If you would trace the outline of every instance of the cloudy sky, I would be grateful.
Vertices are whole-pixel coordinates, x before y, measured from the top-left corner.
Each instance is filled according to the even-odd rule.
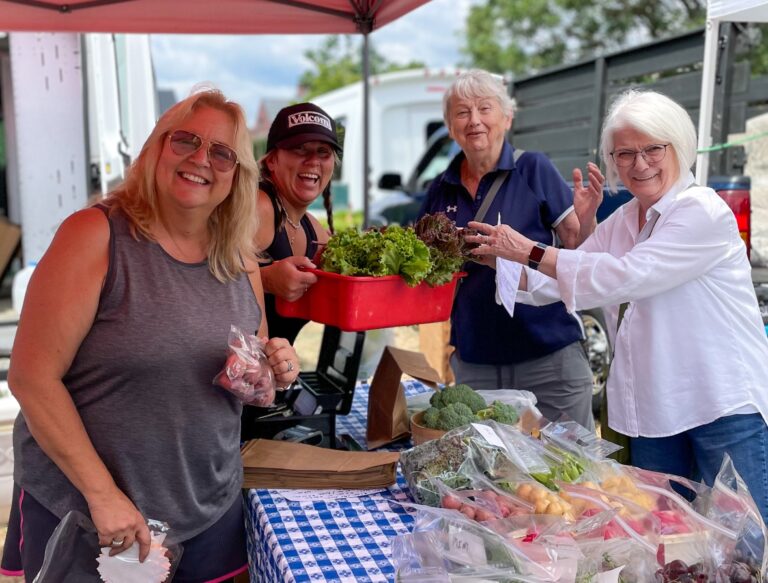
[[[208,81],[220,88],[229,97],[241,103],[247,110],[249,123],[253,123],[261,98],[295,98],[298,78],[310,66],[303,54],[305,50],[318,47],[324,38],[320,35],[240,36],[200,35],[152,35],[152,48],[158,87],[174,89],[178,98],[185,97],[196,83]],[[371,35],[371,40],[377,51],[393,62],[421,61],[434,68],[458,65],[462,58],[460,48],[463,44],[465,20],[470,6],[478,0],[434,0]]]

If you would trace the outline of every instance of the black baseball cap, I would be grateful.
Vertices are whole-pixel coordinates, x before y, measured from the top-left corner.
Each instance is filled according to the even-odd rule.
[[[317,105],[308,102],[292,105],[284,108],[279,111],[270,128],[267,141],[267,152],[277,148],[292,148],[311,141],[320,141],[332,145],[338,153],[342,153],[342,148],[338,141],[336,124],[333,118]]]

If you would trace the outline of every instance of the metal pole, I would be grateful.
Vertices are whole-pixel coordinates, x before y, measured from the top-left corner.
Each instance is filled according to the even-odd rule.
[[[369,224],[369,152],[369,44],[369,33],[363,32],[363,52],[362,61],[363,69],[362,73],[363,93],[363,169],[362,175],[363,193],[363,229],[368,228]]]
[[[707,20],[702,72],[702,83],[699,112],[698,145],[699,151],[712,146],[712,137],[711,133],[712,127],[713,99],[715,88],[715,78],[716,74],[719,42],[719,20],[711,19]],[[698,184],[706,185],[709,173],[709,152],[703,152],[697,155],[696,178]]]

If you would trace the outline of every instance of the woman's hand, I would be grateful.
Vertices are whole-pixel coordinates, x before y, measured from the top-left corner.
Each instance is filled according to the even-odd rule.
[[[587,166],[589,186],[584,188],[582,171],[576,167],[573,171],[574,209],[580,225],[579,244],[585,240],[594,230],[596,226],[596,212],[603,199],[603,187],[605,179],[598,166],[590,161]]]
[[[149,553],[151,539],[149,530],[145,519],[132,502],[119,489],[115,488],[108,494],[100,497],[91,497],[88,501],[91,516],[99,536],[99,545],[103,547],[111,547],[110,555],[116,555],[130,548],[136,541],[139,545],[139,559],[142,563]]]
[[[277,384],[281,387],[288,387],[298,376],[300,370],[298,357],[293,346],[285,338],[273,338],[266,340],[265,351],[266,355],[274,373]]]
[[[315,264],[306,257],[302,256],[292,256],[276,261],[270,265],[261,267],[261,275],[265,291],[280,297],[288,301],[296,301],[304,295],[310,286],[317,282],[317,277],[312,273],[304,270],[303,268],[316,268]]]
[[[492,225],[470,221],[467,226],[478,231],[479,235],[465,235],[466,240],[472,243],[478,243],[478,247],[472,250],[472,254],[482,257],[494,256],[499,257],[527,265],[530,252],[534,245],[533,241],[527,238],[507,225]]]

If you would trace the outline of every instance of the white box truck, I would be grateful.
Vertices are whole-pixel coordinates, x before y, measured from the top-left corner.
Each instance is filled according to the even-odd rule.
[[[460,70],[448,68],[444,69],[415,69],[375,75],[370,78],[369,101],[369,173],[371,199],[375,200],[379,193],[377,185],[381,175],[389,173],[407,174],[423,151],[429,137],[435,130],[443,125],[442,102],[443,94]],[[344,153],[341,168],[333,183],[334,208],[348,208],[359,210],[363,208],[363,82],[357,82],[311,99],[330,114],[344,130]]]

